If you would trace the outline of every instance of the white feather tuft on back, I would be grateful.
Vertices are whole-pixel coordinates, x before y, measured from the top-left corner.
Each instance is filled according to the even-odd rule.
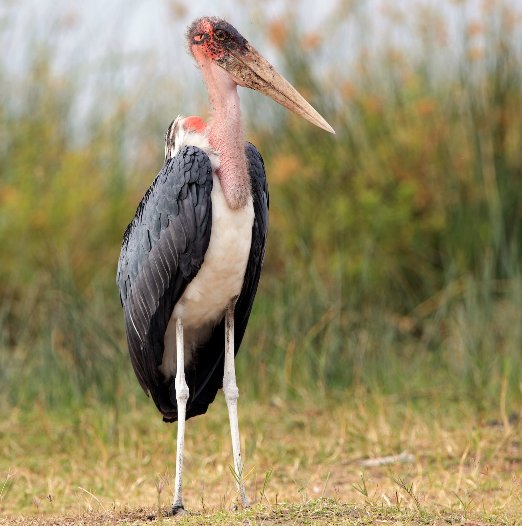
[[[170,125],[165,136],[165,160],[175,157],[184,146],[194,146],[199,148],[207,154],[210,160],[213,173],[219,168],[220,164],[219,154],[210,146],[207,133],[207,129],[202,133],[185,127],[185,117],[181,116],[177,116],[175,120]]]

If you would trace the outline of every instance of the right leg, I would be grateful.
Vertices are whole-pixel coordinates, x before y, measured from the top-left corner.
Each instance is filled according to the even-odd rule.
[[[236,299],[234,299],[227,307],[225,318],[225,349],[224,370],[223,389],[228,409],[233,452],[234,468],[234,474],[242,505],[245,508],[249,506],[249,500],[246,494],[243,478],[243,464],[241,458],[239,429],[237,411],[237,401],[239,392],[236,381],[235,368],[234,341],[234,311]]]

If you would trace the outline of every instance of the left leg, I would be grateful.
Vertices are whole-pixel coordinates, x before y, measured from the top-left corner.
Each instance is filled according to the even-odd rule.
[[[189,390],[185,379],[184,364],[184,349],[183,320],[180,318],[176,318],[176,335],[177,367],[175,381],[176,396],[178,412],[177,444],[176,461],[176,469],[174,491],[174,495],[171,513],[173,515],[179,514],[184,512],[182,492],[183,459],[184,457],[184,435],[185,429],[186,407],[189,394]]]
[[[226,309],[225,320],[225,351],[224,370],[223,387],[229,415],[233,454],[235,476],[243,507],[249,507],[249,500],[246,494],[244,484],[242,477],[243,465],[241,460],[240,443],[237,412],[237,400],[239,396],[239,392],[236,381],[234,357],[234,311],[237,298],[234,298],[229,304]]]

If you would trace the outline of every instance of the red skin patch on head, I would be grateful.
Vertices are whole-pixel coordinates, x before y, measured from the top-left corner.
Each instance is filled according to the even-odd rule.
[[[207,36],[208,40],[205,40],[204,43],[197,45],[191,45],[190,47],[193,54],[196,58],[201,55],[206,58],[215,61],[223,57],[224,53],[221,43],[214,38],[214,28],[210,20],[204,17],[195,28],[196,36],[199,34]],[[201,40],[196,37],[197,42]]]
[[[206,126],[206,124],[201,117],[197,116],[190,116],[186,118],[185,117],[183,125],[185,129],[199,133],[204,133]]]

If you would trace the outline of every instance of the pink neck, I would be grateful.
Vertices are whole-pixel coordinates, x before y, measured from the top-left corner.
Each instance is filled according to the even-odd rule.
[[[236,84],[224,70],[211,62],[201,61],[200,65],[206,82],[210,101],[214,111],[209,127],[209,143],[220,155],[220,167],[217,173],[220,180],[223,192],[228,205],[232,209],[238,209],[245,206],[251,193],[250,179],[248,174],[244,143],[244,136],[241,122],[240,103]]]

